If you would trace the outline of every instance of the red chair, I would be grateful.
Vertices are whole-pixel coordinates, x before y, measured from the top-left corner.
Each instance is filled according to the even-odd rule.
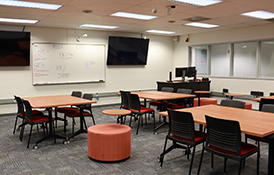
[[[155,127],[155,117],[154,117],[155,113],[154,109],[150,108],[147,108],[140,105],[140,103],[139,96],[136,94],[126,94],[128,95],[129,105],[129,109],[132,113],[130,120],[129,126],[131,126],[131,123],[132,117],[136,117],[138,120],[138,124],[136,132],[137,135],[138,133],[140,122],[141,119],[142,121],[142,116],[145,114],[152,114],[152,118],[154,118],[154,127],[153,130]]]
[[[65,132],[65,127],[67,124],[67,120],[63,118],[58,117],[58,113],[65,113],[66,111],[77,110],[79,109],[76,107],[71,106],[69,107],[59,107],[55,108],[55,124],[57,128],[57,120],[65,121],[64,122],[64,130]],[[73,91],[71,95],[72,96],[81,98],[82,94],[82,92],[80,91]]]
[[[195,131],[195,129],[193,117],[191,113],[187,112],[168,110],[169,120],[169,130],[165,140],[164,149],[159,158],[160,166],[162,167],[165,154],[166,154],[173,150],[177,148],[186,149],[187,157],[189,159],[190,148],[194,147],[193,148],[193,152],[190,164],[189,173],[189,175],[191,174],[191,172],[195,151],[196,145],[204,143],[206,139],[206,134],[202,132],[198,131]],[[173,144],[168,148],[166,149],[167,144],[167,140],[171,140]]]
[[[257,146],[241,142],[241,134],[240,125],[238,121],[228,120],[216,118],[211,117],[206,115],[207,133],[206,144],[203,148],[199,165],[198,172],[197,174],[199,175],[200,170],[202,162],[204,150],[210,152],[212,156],[212,169],[213,167],[213,155],[215,154],[219,156],[224,157],[224,173],[226,173],[226,165],[227,159],[232,159],[240,162],[239,163],[238,175],[242,174],[241,173],[241,169],[243,161],[248,157],[256,153],[257,153],[257,174],[259,174],[259,149]]]
[[[45,124],[49,122],[50,120],[49,116],[47,115],[42,114],[34,115],[33,116],[33,111],[31,106],[29,102],[30,101],[24,100],[23,101],[26,111],[26,113],[24,121],[24,125],[21,130],[21,135],[24,131],[24,126],[28,124],[32,126],[31,127],[29,135],[28,143],[27,148],[29,148],[29,144],[30,142],[31,136],[33,125],[38,124]],[[54,121],[53,117],[52,120],[53,121]]]
[[[18,129],[24,125],[24,121],[26,113],[24,110],[24,106],[23,102],[21,98],[17,96],[14,96],[17,103],[17,111],[14,127],[13,134],[15,134],[16,127],[18,118],[21,118],[22,120],[21,126],[20,124],[18,127]],[[43,115],[43,112],[36,110],[32,110],[32,115]],[[20,135],[20,141],[22,141],[23,137],[23,135]],[[37,131],[38,129],[39,131],[38,127],[39,128],[37,124]],[[44,126],[43,127],[44,129]]]
[[[74,133],[74,129],[75,119],[73,118],[77,117],[80,117],[80,110],[79,108],[82,107],[83,107],[83,113],[84,117],[88,116],[92,118],[94,126],[95,124],[95,122],[94,117],[92,111],[91,104],[84,104],[86,105],[82,105],[77,108],[73,108],[73,110],[66,110],[64,113],[64,120],[66,120],[66,117],[69,117],[73,119],[72,126],[72,133]],[[84,94],[82,98],[84,99],[91,100],[92,100],[93,96],[92,94]],[[64,131],[66,134],[66,125],[64,125]],[[84,119],[85,128],[87,129],[86,123]]]

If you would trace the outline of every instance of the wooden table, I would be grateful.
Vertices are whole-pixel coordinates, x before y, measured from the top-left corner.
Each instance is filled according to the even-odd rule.
[[[233,98],[237,96],[237,97],[242,96],[244,96],[244,94],[243,94],[229,93],[224,95],[231,98],[232,101],[233,99]]]
[[[119,123],[119,119],[121,119],[121,124],[123,124],[123,117],[127,115],[130,115],[131,113],[131,111],[130,110],[122,109],[109,109],[102,111],[103,114],[112,116],[116,116],[118,117],[117,119],[117,123]]]
[[[263,112],[259,111],[242,109],[222,106],[212,105],[205,105],[207,106],[202,106],[190,108],[179,109],[179,111],[191,112],[193,116],[195,123],[206,125],[205,115],[207,115],[218,118],[233,120],[239,121],[242,133],[252,135],[252,136],[263,137],[269,136],[270,144],[269,142],[268,165],[268,174],[273,175],[274,153],[274,113]],[[163,112],[159,112],[159,115],[168,116],[167,110]]]
[[[155,91],[140,91],[136,92],[132,92],[133,94],[137,94],[139,97],[140,98],[144,99],[144,103],[146,104],[146,99],[159,101],[160,100],[170,100],[183,98],[196,97],[196,95],[192,94],[172,93],[174,92]],[[166,119],[165,117],[163,122],[158,126],[154,128],[154,132],[160,128],[164,125],[167,124]]]
[[[55,141],[56,138],[66,139],[65,141],[69,140],[70,138],[75,136],[81,133],[87,133],[87,131],[83,129],[83,123],[84,119],[83,112],[83,108],[81,108],[81,105],[86,104],[96,103],[96,101],[93,101],[68,95],[57,95],[53,96],[44,96],[30,97],[26,97],[22,99],[27,100],[28,100],[33,108],[46,108],[48,112],[50,120],[49,125],[49,134],[42,138],[36,142],[36,146],[41,142],[49,138],[53,137]],[[52,120],[51,122],[52,116],[52,108],[55,107],[63,106],[67,106],[68,105],[80,105],[80,129],[71,136],[67,138],[57,135],[56,134],[52,132]]]
[[[209,94],[212,92],[210,91],[195,91],[194,93],[198,94],[198,106],[200,106],[200,95],[203,94]]]
[[[253,101],[255,101],[260,102],[261,100],[261,98],[274,99],[274,96],[265,96],[267,97],[262,97],[250,99]]]

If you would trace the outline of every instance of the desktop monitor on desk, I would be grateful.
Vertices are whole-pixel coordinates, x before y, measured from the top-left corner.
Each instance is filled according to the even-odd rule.
[[[195,81],[196,79],[196,74],[197,70],[196,72],[196,67],[182,67],[178,68],[175,68],[175,77],[182,77],[182,81],[186,80],[185,79],[185,77],[193,77]]]

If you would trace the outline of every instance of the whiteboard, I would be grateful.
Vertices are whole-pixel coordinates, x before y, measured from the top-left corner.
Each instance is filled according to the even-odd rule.
[[[33,79],[33,85],[51,84],[74,83],[97,82],[105,82],[105,45],[69,44],[61,44],[53,43],[49,44],[41,43],[33,43],[33,69],[32,73]]]

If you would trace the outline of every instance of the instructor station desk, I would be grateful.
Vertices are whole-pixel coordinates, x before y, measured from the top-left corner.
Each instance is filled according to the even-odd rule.
[[[163,87],[172,87],[174,88],[174,92],[178,92],[176,91],[181,88],[186,89],[192,89],[192,92],[197,91],[210,91],[210,82],[212,81],[185,81],[175,80],[171,82],[163,81],[157,81],[157,89],[159,92],[162,88]],[[211,94],[201,94],[201,97],[207,97]]]

